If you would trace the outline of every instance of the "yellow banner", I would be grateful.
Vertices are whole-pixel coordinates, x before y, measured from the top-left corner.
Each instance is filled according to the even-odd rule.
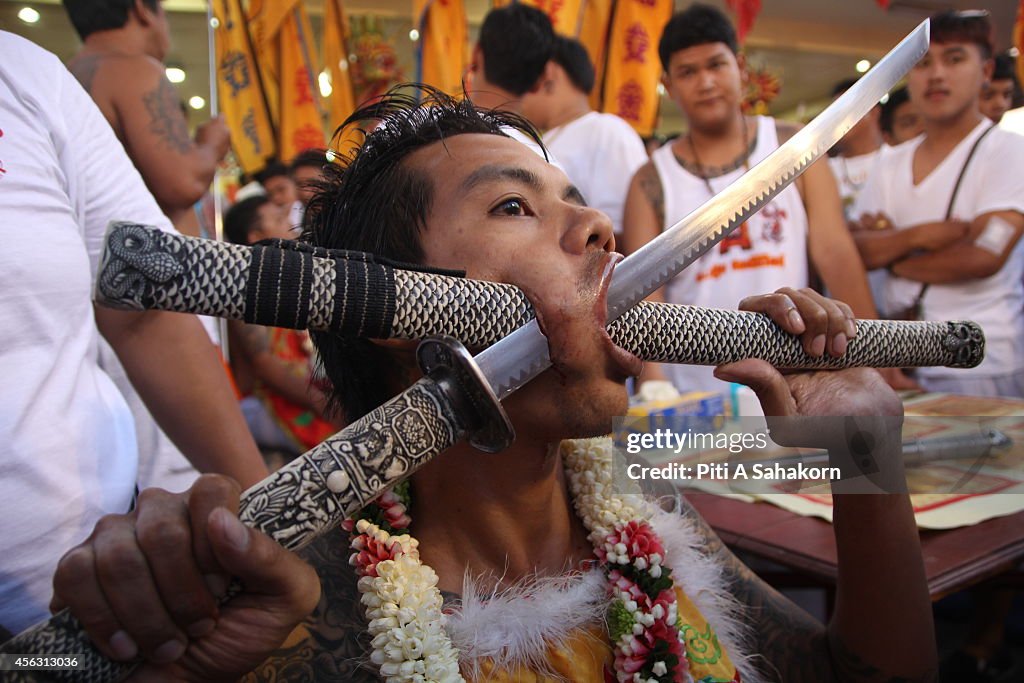
[[[673,12],[673,0],[620,0],[616,5],[609,37],[602,110],[623,117],[642,136],[651,135],[657,119],[659,99],[657,87],[662,70],[657,53],[657,45],[664,27]]]
[[[589,0],[518,0],[523,4],[535,7],[546,13],[551,20],[554,30],[560,34],[573,37],[578,37],[582,20],[582,11],[585,4],[589,4]],[[494,0],[492,6],[497,8],[512,4],[513,0]]]
[[[306,149],[325,146],[317,80],[313,72],[314,40],[308,17],[301,3],[295,3],[294,7],[282,22],[278,35],[280,85],[279,138],[279,158],[287,164],[296,154]]]
[[[277,37],[284,18],[300,0],[249,0],[247,16],[248,26],[255,57],[263,84],[265,96],[275,125],[279,123],[279,88],[280,76],[279,72],[280,60]]]
[[[463,0],[413,0],[413,22],[420,34],[417,45],[417,81],[432,85],[452,95],[462,94],[462,82],[468,62],[468,28]]]
[[[217,89],[220,109],[231,132],[232,146],[243,172],[252,173],[263,168],[267,158],[276,155],[275,135],[264,96],[239,0],[212,0],[212,11],[218,22],[215,32]]]
[[[593,109],[600,110],[601,106],[605,68],[605,62],[609,28],[614,0],[584,0],[583,14],[578,38],[585,47],[595,70],[595,86],[590,96],[590,104]]]
[[[325,8],[323,42],[323,60],[331,80],[331,92],[328,98],[328,126],[331,131],[341,124],[355,109],[355,99],[348,59],[348,40],[349,34],[348,25],[341,0],[325,0]]]

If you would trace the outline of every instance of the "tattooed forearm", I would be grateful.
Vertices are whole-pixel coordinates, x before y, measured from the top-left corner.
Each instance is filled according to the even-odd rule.
[[[143,101],[150,117],[149,130],[159,138],[166,147],[180,154],[186,154],[191,150],[192,142],[189,136],[187,125],[181,110],[177,92],[170,82],[162,78],[159,87],[143,96]]]
[[[883,671],[866,661],[843,643],[834,629],[827,628],[763,581],[736,557],[689,503],[682,501],[682,513],[689,518],[702,539],[704,551],[722,564],[729,591],[743,608],[750,625],[750,649],[759,656],[759,667],[767,680],[776,683],[932,683],[936,680],[934,672],[915,678],[898,677]]]
[[[366,623],[357,588],[357,577],[348,562],[348,538],[345,532],[337,530],[323,536],[299,554],[319,572],[322,589],[321,601],[314,612],[277,652],[244,679],[248,683],[305,683],[309,681],[326,682],[364,683],[379,680],[368,658],[370,649]]]
[[[101,56],[99,55],[84,55],[75,58],[69,65],[69,69],[85,90],[91,94],[94,79],[97,72]]]
[[[648,201],[656,216],[659,230],[663,229],[665,222],[664,195],[661,181],[653,163],[649,162],[638,171],[637,176],[640,187]]]

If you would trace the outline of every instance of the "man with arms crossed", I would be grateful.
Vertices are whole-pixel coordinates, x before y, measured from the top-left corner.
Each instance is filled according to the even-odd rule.
[[[967,371],[924,367],[917,375],[927,390],[969,394],[1024,397],[1024,294],[1020,237],[1024,224],[1024,138],[992,124],[979,112],[978,101],[983,82],[991,74],[991,26],[986,12],[943,13],[932,17],[930,50],[908,75],[909,96],[924,122],[925,134],[904,145],[884,150],[873,174],[859,197],[857,208],[862,224],[877,228],[855,232],[857,244],[868,268],[887,267],[892,274],[886,290],[886,311],[918,309],[922,320],[971,319],[982,325],[986,334],[986,358],[982,364]]]

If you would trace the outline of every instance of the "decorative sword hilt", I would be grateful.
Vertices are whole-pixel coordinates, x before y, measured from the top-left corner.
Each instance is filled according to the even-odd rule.
[[[239,514],[240,521],[270,536],[290,551],[300,549],[341,522],[465,436],[475,446],[487,452],[498,452],[512,443],[514,435],[510,421],[466,349],[453,338],[426,340],[417,348],[417,357],[425,376],[406,390],[252,487],[241,495]],[[50,680],[96,683],[122,680],[137,665],[110,661],[94,647],[78,621],[66,609],[0,645],[0,654],[40,654],[79,653],[83,662],[80,669],[65,671],[0,672],[2,683],[27,683],[39,681],[42,673]],[[233,583],[226,595],[235,596],[242,588]]]

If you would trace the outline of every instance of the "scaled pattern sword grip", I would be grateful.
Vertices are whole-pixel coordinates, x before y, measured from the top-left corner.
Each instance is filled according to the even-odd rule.
[[[290,550],[301,548],[365,506],[371,500],[462,438],[464,428],[449,406],[450,400],[433,380],[423,378],[416,384],[242,494],[239,516],[244,523],[265,533]],[[25,631],[0,646],[0,652],[37,654],[82,653],[82,670],[44,672],[49,680],[88,683],[105,683],[122,680],[134,667],[109,660],[93,647],[79,622],[65,609],[49,620]],[[42,671],[0,673],[2,683],[32,683],[41,680]]]
[[[938,366],[967,368],[977,366],[984,358],[984,336],[980,327],[974,322],[937,322],[870,320],[857,320],[857,335],[849,342],[846,353],[838,358],[826,355],[816,358],[805,353],[799,339],[782,330],[763,314],[677,305],[640,303],[608,326],[610,336],[616,343],[648,361],[706,365],[720,365],[748,358],[760,358],[779,368],[800,369],[837,369],[851,367],[915,367]]]

